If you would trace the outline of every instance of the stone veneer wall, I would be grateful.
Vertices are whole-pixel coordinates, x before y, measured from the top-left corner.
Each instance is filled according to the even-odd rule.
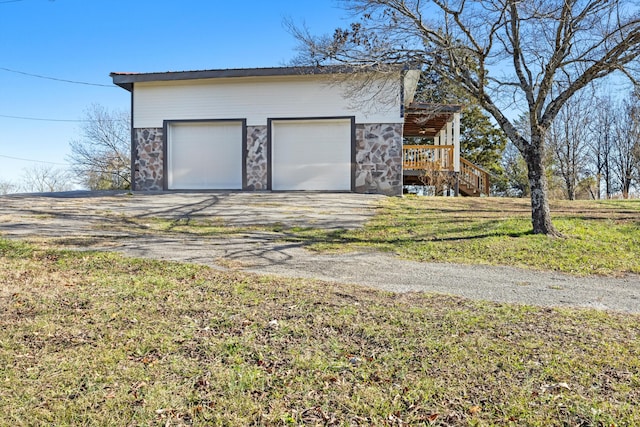
[[[163,190],[163,181],[164,177],[163,164],[164,159],[163,154],[163,128],[139,128],[134,130],[134,142],[135,146],[133,151],[135,155],[134,168],[134,189],[141,191],[154,191]]]
[[[356,124],[356,158],[355,189],[356,193],[373,193],[393,196],[402,194],[402,124]]]
[[[402,124],[356,124],[356,153],[355,192],[360,193],[370,193],[390,195],[402,195]],[[135,191],[163,191],[164,172],[163,133],[163,128],[134,128],[134,153],[136,157],[134,163],[134,175]],[[267,186],[267,126],[247,126],[247,155],[246,159],[247,181],[247,190],[253,191],[266,190]]]
[[[247,190],[254,191],[263,190],[267,190],[267,126],[247,126],[247,155],[246,160]]]

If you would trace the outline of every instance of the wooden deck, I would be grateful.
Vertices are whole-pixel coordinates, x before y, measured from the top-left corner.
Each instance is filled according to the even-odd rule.
[[[444,172],[454,173],[454,145],[403,145],[403,169],[405,173],[405,181],[413,183],[421,181],[415,177],[425,176],[424,182],[432,182]],[[460,193],[467,196],[489,196],[490,180],[489,173],[465,159],[460,158],[460,168],[458,185]]]
[[[448,170],[453,171],[454,165],[454,145],[403,145],[403,168],[406,170],[424,170],[428,171],[433,170],[445,171]]]

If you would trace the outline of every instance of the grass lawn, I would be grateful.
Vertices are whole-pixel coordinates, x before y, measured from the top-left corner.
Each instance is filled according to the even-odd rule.
[[[288,240],[306,242],[311,249],[337,251],[371,249],[393,252],[404,258],[419,261],[503,265],[564,272],[579,275],[597,274],[604,275],[618,275],[626,273],[640,273],[640,200],[624,201],[559,201],[551,203],[554,224],[565,237],[560,239],[531,234],[530,204],[528,200],[495,198],[459,198],[405,197],[385,199],[380,206],[378,215],[362,229],[329,231],[309,228],[276,229]]]
[[[558,310],[468,301],[457,297],[417,294],[397,295],[363,288],[215,271],[202,266],[124,258],[115,254],[51,250],[0,240],[0,425],[133,425],[432,425],[623,426],[640,425],[640,316],[584,310]],[[426,228],[438,229],[423,207],[433,200],[389,200],[382,211],[397,207],[398,228],[383,238],[380,221],[391,221],[384,212],[368,229],[379,234],[368,239],[393,248],[408,247],[410,232],[436,243]],[[510,239],[538,239],[534,236],[509,237],[511,230],[526,230],[526,218],[500,220],[500,213],[489,209],[489,201],[465,202],[480,218],[473,234],[494,236],[497,242]],[[460,236],[460,246],[492,243],[489,237],[470,239],[461,216],[455,205],[443,236]],[[572,234],[569,224],[609,223],[616,227],[638,228],[637,220],[579,218],[555,221],[565,234]],[[354,245],[362,244],[364,234],[349,232],[340,237]],[[436,247],[441,251],[457,243],[455,239]],[[625,209],[637,217],[637,205]],[[440,209],[434,210],[441,219],[448,214]],[[602,211],[621,208],[603,205]]]
[[[288,227],[283,224],[267,224],[257,227],[230,227],[215,219],[180,221],[156,218],[141,220],[127,218],[124,226],[129,230],[136,221],[158,232],[185,233],[211,237],[241,235],[257,230],[272,232],[282,240],[300,243],[311,250],[336,252],[343,251],[376,250],[391,252],[406,259],[425,262],[452,262],[457,263],[503,265],[564,272],[576,275],[621,275],[627,273],[640,273],[640,200],[578,201],[554,201],[551,208],[554,223],[565,238],[554,238],[532,234],[529,201],[524,199],[492,198],[454,198],[409,196],[401,198],[388,198],[381,201],[377,214],[364,228],[355,230]]]

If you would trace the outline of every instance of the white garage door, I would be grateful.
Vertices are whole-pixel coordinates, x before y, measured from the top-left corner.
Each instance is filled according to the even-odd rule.
[[[304,190],[351,191],[351,153],[352,149],[351,134],[351,119],[315,119],[313,120],[284,120],[272,121],[271,147],[272,151],[272,190]]]
[[[242,134],[243,128],[241,122],[214,122],[186,123],[171,123],[168,130],[167,159],[168,179],[167,183],[169,189],[179,190],[234,189],[242,189]]]

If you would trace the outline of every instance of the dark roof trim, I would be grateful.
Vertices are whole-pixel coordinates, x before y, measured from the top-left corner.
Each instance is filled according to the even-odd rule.
[[[131,92],[134,83],[141,82],[169,81],[222,78],[287,76],[304,75],[335,74],[365,72],[365,68],[340,65],[332,65],[334,66],[302,67],[282,67],[260,68],[226,69],[189,71],[156,72],[148,73],[126,73],[114,72],[110,73],[113,83]],[[389,70],[402,71],[402,67],[390,66]]]

